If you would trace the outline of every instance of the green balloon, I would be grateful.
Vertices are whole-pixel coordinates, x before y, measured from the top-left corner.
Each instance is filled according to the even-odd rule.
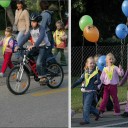
[[[93,20],[89,15],[85,15],[83,16],[82,16],[79,22],[79,26],[82,31],[83,31],[86,26],[89,25],[93,25]]]
[[[5,8],[6,8],[10,5],[11,1],[12,0],[0,0],[0,5]]]

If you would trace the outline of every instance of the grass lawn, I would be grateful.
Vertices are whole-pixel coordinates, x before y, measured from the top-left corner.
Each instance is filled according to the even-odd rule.
[[[72,109],[73,109],[78,112],[81,112],[82,110],[82,91],[81,93],[80,88],[77,88],[77,87],[73,89],[71,93],[71,103]],[[128,85],[127,87],[128,84],[128,83],[123,86],[121,87],[118,87],[118,97],[120,102],[126,101],[127,93],[127,89]],[[101,100],[100,101],[101,103]]]

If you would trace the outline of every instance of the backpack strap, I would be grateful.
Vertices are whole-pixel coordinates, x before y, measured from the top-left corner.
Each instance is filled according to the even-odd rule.
[[[8,45],[10,41],[14,39],[12,37],[8,40]]]
[[[52,20],[52,15],[48,10],[44,11],[47,12],[51,17],[50,16],[51,20]],[[49,29],[50,29],[49,26],[51,23],[49,24],[47,20],[47,23],[46,23]],[[52,22],[52,21],[51,21],[51,22]]]

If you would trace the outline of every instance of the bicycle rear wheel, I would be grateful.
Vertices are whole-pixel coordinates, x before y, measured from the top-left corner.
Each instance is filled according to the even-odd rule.
[[[30,85],[30,77],[26,71],[25,70],[21,70],[20,66],[18,66],[14,67],[9,73],[6,81],[7,82],[7,86],[10,92],[16,95],[21,95],[25,93],[28,89]]]
[[[63,81],[64,75],[62,67],[57,63],[52,63],[54,64],[50,64],[47,69],[48,70],[48,74],[47,77],[49,81],[47,85],[49,87],[53,89],[58,88],[60,87]]]

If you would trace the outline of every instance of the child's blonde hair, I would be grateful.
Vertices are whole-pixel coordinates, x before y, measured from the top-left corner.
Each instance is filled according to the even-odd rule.
[[[60,20],[59,19],[56,23],[56,24],[60,24],[62,30],[65,30],[64,25],[64,23]]]
[[[94,59],[93,60],[95,59],[91,56],[87,58],[85,63],[84,70],[87,70],[88,68],[87,64],[89,60],[90,60]]]
[[[113,54],[112,53],[108,53],[106,56],[106,61],[108,57],[111,57],[113,61],[113,65],[114,64],[116,60]],[[106,63],[107,65],[107,60]]]

